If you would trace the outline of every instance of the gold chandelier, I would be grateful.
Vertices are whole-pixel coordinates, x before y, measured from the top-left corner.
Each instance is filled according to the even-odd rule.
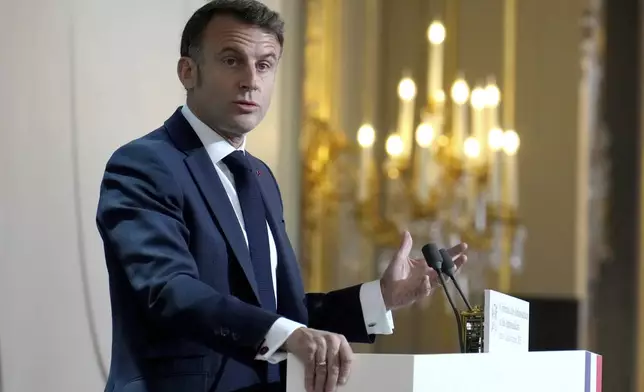
[[[470,246],[470,252],[489,262],[476,261],[500,269],[498,289],[509,292],[511,270],[520,268],[526,231],[519,221],[518,210],[518,178],[517,155],[521,140],[514,129],[502,129],[499,119],[500,105],[502,97],[493,77],[471,89],[464,77],[460,75],[451,86],[448,100],[443,88],[443,54],[446,31],[441,21],[435,21],[428,27],[429,57],[427,75],[426,104],[418,117],[414,113],[418,91],[415,81],[407,74],[398,83],[399,108],[397,126],[389,135],[385,144],[386,155],[379,162],[374,153],[377,132],[371,124],[362,124],[356,137],[360,148],[360,161],[356,187],[357,217],[363,232],[381,246],[396,247],[403,229],[410,230],[415,238],[445,244],[457,241],[466,241]],[[511,110],[508,104],[503,110]]]
[[[417,106],[418,90],[412,74],[405,72],[398,86],[398,117],[384,144],[385,152],[376,149],[378,132],[371,123],[363,123],[357,133],[357,143],[353,143],[341,127],[338,118],[337,87],[342,79],[344,59],[338,56],[341,7],[350,3],[308,0],[304,99],[305,117],[302,139],[302,234],[301,247],[303,272],[310,290],[326,290],[346,280],[346,284],[362,279],[372,279],[399,243],[402,229],[409,230],[417,244],[431,241],[445,247],[456,241],[466,241],[470,246],[469,254],[473,261],[461,277],[471,282],[475,293],[483,287],[509,292],[512,272],[521,266],[525,233],[518,214],[518,180],[517,155],[521,142],[514,126],[514,87],[516,12],[516,0],[505,0],[503,88],[501,93],[492,75],[470,88],[464,76],[455,73],[453,59],[445,63],[454,80],[446,80],[443,74],[445,42],[453,46],[454,42],[441,22],[433,21],[427,30],[429,51],[427,71],[427,85],[423,89],[423,102]],[[376,3],[365,2],[366,38],[378,35]],[[364,85],[374,94],[372,86],[378,82],[378,73],[366,68]],[[455,2],[449,0],[446,13],[451,26],[456,26]],[[372,42],[364,46],[366,57],[375,62],[375,46]],[[374,121],[373,106],[366,106],[361,114],[366,118]],[[364,102],[374,102],[375,97],[365,93]],[[356,170],[345,170],[353,162]]]

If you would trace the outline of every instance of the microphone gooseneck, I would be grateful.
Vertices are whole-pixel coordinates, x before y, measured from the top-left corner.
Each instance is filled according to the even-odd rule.
[[[454,276],[455,265],[451,257],[448,252],[444,249],[440,249],[439,252],[441,256],[442,260],[441,270],[445,274],[453,281],[456,288],[459,294],[463,300],[467,307],[469,311],[473,310],[467,298],[464,294],[459,284]]]
[[[421,250],[424,257],[429,267],[435,270],[440,281],[447,299],[454,313],[457,325],[458,331],[459,348],[461,353],[465,352],[463,339],[462,336],[463,331],[460,313],[455,305],[452,297],[447,289],[445,281],[442,274],[442,270],[444,266],[444,260],[438,248],[435,244],[431,243],[423,246]]]

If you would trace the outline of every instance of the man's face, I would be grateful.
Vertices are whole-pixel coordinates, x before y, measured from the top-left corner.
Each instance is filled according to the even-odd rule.
[[[254,129],[263,118],[270,104],[281,48],[277,38],[271,33],[259,27],[245,24],[227,16],[218,16],[212,19],[204,33],[199,56],[194,59],[182,58],[179,63],[179,75],[182,82],[189,91],[189,105],[198,117],[213,129],[230,137],[239,137]]]

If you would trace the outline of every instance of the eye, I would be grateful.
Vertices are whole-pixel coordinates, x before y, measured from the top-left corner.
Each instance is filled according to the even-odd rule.
[[[222,60],[222,62],[226,65],[232,67],[236,65],[237,65],[238,62],[236,58],[232,57],[227,57]]]
[[[268,62],[264,61],[257,64],[257,69],[261,72],[263,72],[269,70],[272,66],[272,64]]]

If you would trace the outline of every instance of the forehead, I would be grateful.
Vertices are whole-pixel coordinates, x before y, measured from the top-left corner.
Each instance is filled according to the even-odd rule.
[[[204,33],[203,40],[203,45],[206,50],[210,50],[219,51],[225,48],[234,48],[243,51],[259,51],[263,53],[272,52],[278,54],[280,50],[280,45],[275,35],[271,32],[260,27],[242,22],[231,16],[215,16],[209,23]]]

